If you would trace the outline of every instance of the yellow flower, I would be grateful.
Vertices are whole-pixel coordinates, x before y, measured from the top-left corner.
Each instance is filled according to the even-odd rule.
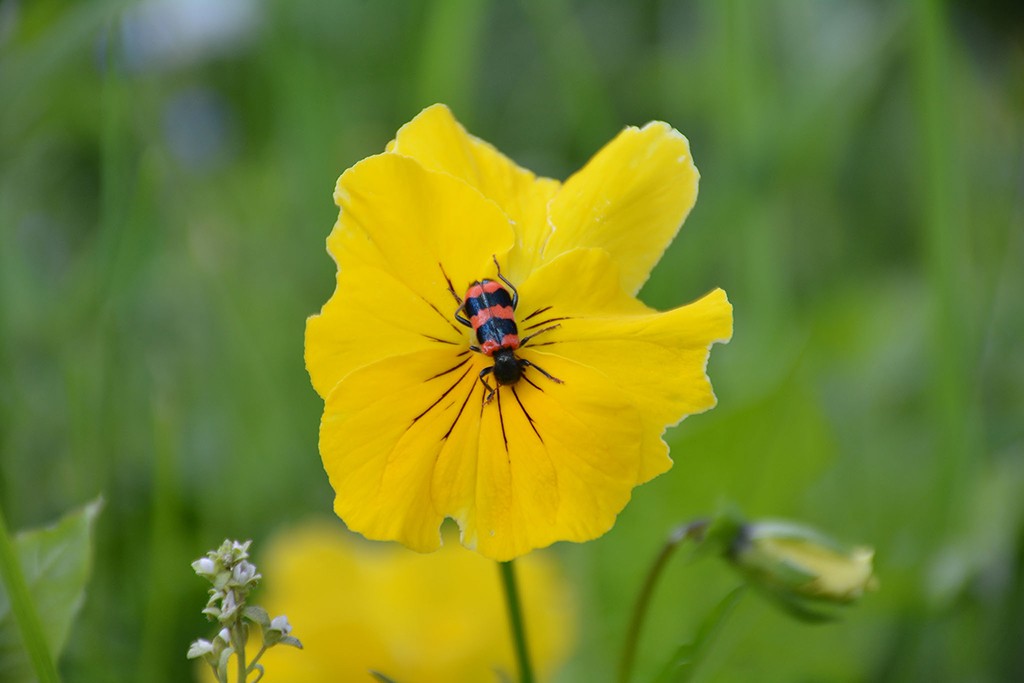
[[[627,128],[563,184],[523,170],[486,143],[467,134],[444,106],[435,104],[400,129],[385,153],[364,159],[341,175],[334,195],[341,214],[326,244],[338,267],[336,290],[319,315],[309,318],[306,333],[306,362],[314,387],[325,400],[319,448],[335,494],[335,511],[351,528],[372,539],[396,540],[417,551],[434,551],[441,543],[438,527],[446,516],[459,523],[463,544],[493,559],[507,560],[560,540],[587,541],[608,531],[634,488],[670,468],[664,428],[716,403],[705,370],[710,344],[731,337],[731,308],[723,291],[715,290],[691,304],[663,313],[646,307],[634,297],[695,202],[698,178],[685,137],[663,122]],[[509,348],[518,362],[504,385],[480,373],[494,366],[497,358],[469,349],[481,341],[454,317],[472,282],[498,281],[499,272],[519,294],[515,316],[522,346]],[[491,402],[482,379],[498,390]]]
[[[259,564],[265,578],[256,601],[273,615],[286,614],[304,648],[273,647],[260,659],[267,672],[263,682],[316,683],[327,681],[371,681],[368,671],[378,671],[399,682],[495,681],[495,671],[516,671],[508,630],[506,609],[495,564],[452,543],[435,555],[420,555],[395,546],[370,545],[330,524],[308,523],[278,535]],[[549,679],[569,654],[575,631],[574,606],[562,578],[546,558],[534,556],[517,563],[532,655],[542,679]],[[259,649],[255,638],[247,649],[250,657]]]

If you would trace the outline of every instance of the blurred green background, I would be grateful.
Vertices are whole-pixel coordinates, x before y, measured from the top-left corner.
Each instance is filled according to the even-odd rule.
[[[330,511],[332,496],[315,447],[321,407],[303,369],[303,322],[332,292],[334,267],[323,246],[336,215],[330,193],[341,170],[383,147],[398,127],[430,102],[446,101],[468,129],[539,173],[564,179],[624,125],[665,119],[688,136],[703,180],[697,207],[641,295],[651,305],[670,308],[721,285],[735,305],[735,338],[712,354],[710,368],[720,406],[669,432],[676,468],[637,491],[612,532],[596,542],[553,549],[579,590],[583,628],[578,649],[560,681],[608,681],[635,589],[670,527],[733,501],[750,516],[793,517],[876,547],[881,588],[837,623],[814,627],[792,621],[753,594],[742,601],[700,672],[706,681],[1024,681],[1024,171],[1024,10],[1019,2],[857,1],[421,1],[203,0],[127,3],[0,0],[0,504],[12,528],[36,527],[102,492],[108,502],[99,522],[94,577],[60,666],[67,681],[178,681],[188,679],[187,642],[207,633],[204,587],[188,563],[229,535],[259,542],[283,524]],[[661,586],[640,653],[640,671],[649,675],[738,579],[718,563],[675,561]]]

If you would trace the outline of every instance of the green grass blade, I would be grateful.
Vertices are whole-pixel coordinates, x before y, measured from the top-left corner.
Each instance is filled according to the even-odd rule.
[[[683,683],[692,680],[715,638],[735,608],[745,591],[745,586],[741,585],[734,589],[723,598],[702,622],[693,641],[681,645],[672,655],[656,679],[656,683]]]
[[[10,602],[9,609],[19,631],[33,670],[41,683],[56,682],[60,680],[52,657],[47,644],[42,625],[31,596],[13,544],[9,535],[3,513],[0,509],[0,577]],[[0,670],[9,668],[0,661]],[[3,610],[0,608],[0,624],[3,620]]]

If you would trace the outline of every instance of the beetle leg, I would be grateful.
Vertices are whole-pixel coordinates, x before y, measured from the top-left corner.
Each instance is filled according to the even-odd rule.
[[[470,320],[460,313],[460,312],[465,310],[466,302],[463,301],[454,312],[454,316],[457,321],[462,324],[468,327],[472,328],[472,324]]]
[[[483,402],[485,404],[489,403],[495,395],[496,389],[491,387],[486,380],[485,376],[493,372],[493,366],[488,366],[481,370],[479,374],[479,378],[487,392],[485,395]]]
[[[519,359],[519,363],[521,368],[533,367],[548,379],[558,384],[564,384],[564,381],[551,375],[542,368],[526,359]]]

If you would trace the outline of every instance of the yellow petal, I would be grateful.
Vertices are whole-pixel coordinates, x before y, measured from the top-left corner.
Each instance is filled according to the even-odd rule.
[[[463,531],[463,542],[493,559],[506,560],[560,540],[585,541],[607,532],[627,500],[637,479],[640,417],[602,374],[562,358],[526,350],[522,356],[565,382],[558,385],[531,368],[515,387],[502,387],[493,401],[482,405],[484,391],[476,376],[490,360],[476,354],[443,350],[419,351],[359,368],[341,380],[327,398],[321,429],[320,450],[336,497],[335,511],[352,529],[375,540],[397,540],[416,551],[432,551],[440,545],[438,527],[445,516],[455,517]]]
[[[527,349],[520,355],[564,382],[560,385],[542,376],[536,369],[527,369],[525,378],[512,387],[501,387],[495,400],[482,409],[475,488],[463,493],[474,496],[465,518],[459,518],[464,544],[495,560],[504,561],[560,540],[586,541],[604,534],[613,524],[616,516],[627,503],[636,480],[641,422],[634,407],[615,392],[614,386],[599,373],[572,361]]]
[[[306,365],[315,389],[324,398],[340,379],[355,369],[388,357],[440,346],[460,344],[460,350],[465,348],[466,328],[457,325],[452,314],[456,305],[451,296],[444,310],[434,309],[422,296],[397,280],[390,274],[376,268],[354,266],[338,273],[336,289],[320,313],[307,319],[305,343]]]
[[[643,453],[637,483],[642,483],[667,470],[671,465],[667,445],[660,439],[666,427],[675,425],[686,416],[706,411],[714,406],[716,401],[706,370],[711,344],[726,341],[731,337],[732,322],[731,309],[723,290],[717,289],[693,303],[667,312],[626,318],[586,319],[573,328],[571,336],[548,348],[553,353],[563,354],[604,372],[641,412],[645,425]]]
[[[521,331],[535,328],[545,319],[559,318],[563,329],[571,323],[560,319],[569,318],[573,320],[590,316],[629,315],[649,313],[653,311],[620,287],[620,270],[606,250],[597,248],[579,248],[563,253],[549,261],[532,273],[528,279],[519,286],[520,305],[516,315]],[[536,309],[544,309],[540,314],[530,317]]]
[[[386,359],[351,372],[337,384],[326,399],[320,434],[320,452],[331,484],[336,493],[335,511],[352,529],[373,540],[396,540],[422,553],[440,546],[439,526],[448,511],[435,505],[430,488],[436,461],[449,446],[447,437],[454,426],[472,431],[478,423],[481,394],[477,378],[482,362],[466,348],[428,349]],[[470,463],[476,451],[464,450],[475,439],[459,438],[456,445],[460,452],[454,456],[459,463]]]
[[[665,123],[653,121],[642,128],[628,127],[595,155],[584,168],[567,180],[549,206],[549,218],[555,229],[543,252],[545,261],[576,247],[599,247],[607,250],[620,267],[623,287],[629,294],[638,291],[677,232],[696,200],[699,175],[694,165],[686,138]]]
[[[464,288],[488,269],[493,269],[492,256],[505,254],[512,246],[514,238],[508,219],[499,208],[461,181],[449,175],[426,170],[413,159],[393,154],[383,154],[365,159],[346,171],[338,181],[334,198],[341,209],[338,221],[327,241],[328,249],[342,270],[359,266],[375,267],[386,272],[441,311],[453,311],[457,303],[447,289],[445,272],[455,285],[459,297],[465,294]],[[388,302],[382,298],[380,305],[387,308]]]
[[[535,338],[545,352],[569,358],[601,372],[614,384],[616,393],[638,408],[644,422],[642,457],[637,483],[642,483],[667,470],[671,465],[667,447],[661,438],[665,428],[678,423],[683,417],[713,408],[716,400],[705,370],[711,343],[728,341],[732,333],[732,311],[724,291],[716,289],[695,302],[664,313],[655,312],[634,301],[608,282],[616,282],[616,271],[607,254],[600,250],[576,250],[566,253],[537,271],[521,289],[521,301],[545,301],[551,308],[544,313],[544,319],[558,319],[559,327]],[[529,334],[529,321],[523,321],[524,334]]]
[[[466,182],[484,196],[498,204],[515,225],[516,245],[503,266],[507,276],[520,281],[536,264],[542,247],[550,232],[546,211],[548,202],[558,190],[559,183],[552,179],[536,177],[533,173],[520,167],[490,144],[467,133],[444,104],[437,104],[427,108],[399,130],[388,151],[414,158],[426,169],[450,174]]]

